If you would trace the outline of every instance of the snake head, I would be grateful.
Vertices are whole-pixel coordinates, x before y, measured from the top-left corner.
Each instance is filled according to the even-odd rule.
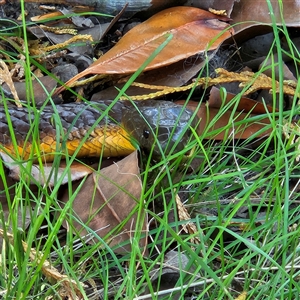
[[[193,112],[169,101],[162,101],[149,100],[139,102],[136,107],[132,107],[124,112],[123,111],[122,124],[129,133],[138,143],[141,149],[149,153],[153,150],[152,154],[154,158],[158,158],[162,157],[162,152],[166,155],[178,152],[184,149],[190,140],[191,136],[191,127],[196,128],[198,119],[193,116]]]

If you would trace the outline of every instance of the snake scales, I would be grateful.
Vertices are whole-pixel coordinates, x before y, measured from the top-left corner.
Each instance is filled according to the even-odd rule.
[[[138,102],[122,101],[115,102],[108,100],[98,102],[61,104],[54,106],[50,105],[42,108],[19,108],[10,106],[7,110],[0,106],[0,151],[4,151],[13,156],[20,155],[22,159],[28,159],[33,156],[42,155],[46,161],[52,161],[57,153],[72,155],[79,157],[100,156],[106,157],[115,156],[124,156],[134,151],[137,145],[148,152],[152,151],[154,156],[160,157],[162,152],[178,151],[183,150],[190,138],[189,127],[196,125],[196,120],[191,121],[193,113],[179,105],[164,101],[150,100]]]

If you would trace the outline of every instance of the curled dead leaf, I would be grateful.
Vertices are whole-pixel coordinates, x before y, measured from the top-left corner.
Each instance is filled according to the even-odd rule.
[[[165,42],[168,35],[172,35],[172,38],[167,45],[147,66],[144,71],[166,66],[201,52],[217,48],[222,41],[229,37],[232,32],[228,24],[224,22],[229,20],[227,17],[217,16],[207,11],[191,7],[174,7],[162,11],[132,29],[109,51],[102,56],[88,68],[68,81],[65,86],[71,86],[78,80],[85,76],[95,74],[128,74],[133,73],[138,70],[151,54],[161,45]],[[65,87],[57,89],[56,94],[60,93]]]

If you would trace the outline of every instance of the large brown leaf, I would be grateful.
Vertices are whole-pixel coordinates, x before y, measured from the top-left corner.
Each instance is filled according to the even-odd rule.
[[[257,25],[262,23],[265,24],[272,24],[271,14],[269,11],[269,5],[271,5],[276,22],[279,26],[284,22],[285,26],[289,26],[300,27],[300,20],[299,16],[300,12],[300,4],[298,0],[284,0],[280,1],[276,0],[270,0],[268,5],[268,1],[254,0],[242,0],[238,1],[234,4],[234,8],[232,12],[231,17],[236,25],[234,26],[236,31],[240,31],[247,27]]]
[[[271,5],[277,25],[284,23],[287,26],[300,26],[300,20],[299,16],[300,12],[300,4],[298,0],[284,0],[280,1],[276,0],[265,1],[259,0],[226,0],[228,1],[220,0],[188,0],[184,5],[192,5],[204,9],[213,8],[219,10],[226,10],[227,15],[233,20],[236,25],[234,26],[236,31],[239,31],[245,28],[262,24],[267,24],[271,25],[272,21],[269,6]]]
[[[145,72],[140,76],[138,77],[137,82],[142,83],[153,85],[163,86],[170,87],[176,87],[181,86],[188,82],[191,78],[195,76],[206,63],[206,61],[202,56],[195,55],[188,59],[182,60],[170,65],[160,68],[152,70]],[[124,85],[124,81],[123,81],[92,95],[91,101],[96,101],[108,99],[115,99],[119,93],[118,89],[122,89]],[[132,85],[126,90],[126,95],[130,96],[145,95],[159,91],[158,89],[153,89],[142,88]]]
[[[132,29],[109,51],[102,56],[88,68],[74,77],[66,83],[66,86],[70,86],[79,79],[85,76],[93,74],[127,74],[134,73],[161,44],[166,41],[169,33],[173,37],[167,45],[148,65],[144,70],[149,70],[168,65],[209,49],[215,49],[222,41],[230,36],[230,29],[226,30],[228,24],[221,21],[228,21],[228,17],[217,16],[211,13],[197,8],[187,7],[174,7],[169,9],[162,11]],[[65,89],[62,87],[55,92],[58,93]]]
[[[226,98],[224,99],[221,97],[219,88],[213,87],[212,87],[209,98],[208,105],[211,108],[216,108],[218,109],[227,104],[231,102],[233,107],[236,105],[236,112],[241,112],[255,114],[264,114],[268,112],[272,113],[274,107],[270,106],[265,106],[264,104],[246,97],[241,97],[238,102],[237,107],[235,101],[231,101],[236,97],[236,95],[228,92],[226,94]]]
[[[212,106],[202,103],[199,107],[199,102],[189,101],[186,107],[197,112],[197,117],[201,120],[196,132],[201,136],[205,133],[205,139],[222,140],[231,136],[236,139],[247,139],[254,135],[261,137],[268,136],[272,130],[269,118],[263,117],[261,119],[254,121],[246,121],[252,116],[247,113],[236,111],[235,112],[228,110],[220,115],[220,108],[214,107],[214,103]],[[249,111],[253,110],[248,106],[252,104],[255,111],[257,105],[258,105],[257,109],[259,110],[263,107],[258,103],[255,104],[252,102],[247,104]],[[185,101],[177,101],[178,104],[184,104]],[[217,92],[214,92],[212,96],[217,97]],[[227,102],[230,101],[231,96],[228,96]],[[241,104],[246,107],[245,103]],[[218,99],[213,100],[218,102]],[[246,102],[245,97],[243,101]]]
[[[90,175],[81,187],[80,191],[76,192],[76,197],[72,204],[72,215],[77,216],[82,222],[73,221],[72,222],[81,235],[85,238],[87,233],[83,228],[82,224],[84,224],[94,231],[112,247],[131,240],[137,227],[138,216],[136,211],[141,194],[142,183],[140,178],[137,155],[137,150],[120,161],[112,165]],[[123,253],[131,250],[131,243],[125,245],[114,250],[119,253]],[[146,218],[138,220],[141,222],[140,229],[146,232]],[[142,249],[144,249],[148,240],[145,237],[138,241]],[[66,192],[62,200],[66,203],[70,201],[68,192]],[[73,185],[74,190],[79,186]]]

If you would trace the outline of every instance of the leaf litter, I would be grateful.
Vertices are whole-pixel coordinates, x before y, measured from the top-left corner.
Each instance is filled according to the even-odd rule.
[[[218,58],[219,48],[230,44],[238,47],[259,33],[269,34],[268,30],[265,25],[251,22],[256,21],[272,24],[269,15],[265,13],[267,9],[264,2],[257,16],[253,16],[253,5],[257,10],[257,1],[228,1],[225,8],[224,1],[215,1],[214,8],[219,10],[226,9],[228,17],[214,16],[213,21],[206,22],[206,17],[213,15],[204,11],[199,22],[193,19],[196,14],[191,13],[191,17],[178,27],[179,22],[175,17],[167,31],[174,34],[176,43],[176,34],[185,41],[178,49],[171,42],[164,50],[162,58],[153,61],[138,80],[147,84],[160,85],[174,87],[184,86],[198,73],[207,62],[206,54],[208,41],[228,26],[224,21],[229,22],[231,17],[234,23],[242,22],[234,27],[238,33],[234,35],[233,30],[223,32],[209,50],[215,49],[208,62],[220,64],[223,59]],[[256,72],[256,65],[259,60],[262,68],[266,67],[268,62],[265,55],[260,55],[256,62],[252,59],[243,65],[236,66],[232,72],[221,70],[219,77],[211,78],[212,87],[209,93],[209,99],[206,105],[188,104],[193,110],[197,108],[197,112],[202,120],[198,130],[200,136],[204,131],[213,140],[223,140],[233,133],[236,138],[245,139],[257,133],[257,137],[271,134],[268,130],[261,132],[269,123],[268,118],[262,117],[259,121],[248,123],[242,122],[249,119],[249,113],[256,115],[270,113],[274,108],[245,97],[240,100],[239,108],[224,113],[220,119],[220,124],[216,123],[214,127],[209,129],[200,126],[210,123],[218,113],[220,107],[231,104],[229,103],[241,89],[245,89],[244,95],[250,97],[264,89],[265,94],[260,98],[265,98],[269,91],[278,91],[282,86],[286,96],[298,97],[299,90],[294,76],[295,72],[286,58],[284,75],[288,81],[282,83],[274,81],[270,73],[262,74],[258,77],[244,68],[252,66]],[[89,224],[89,231],[82,230],[81,222],[75,223],[76,230],[80,231],[82,236],[91,242],[90,230],[97,232],[101,238],[109,236],[107,241],[119,251],[118,244],[130,240],[135,219],[135,215],[126,220],[126,216],[115,209],[119,203],[123,203],[125,215],[133,212],[137,204],[137,199],[141,199],[141,190],[137,188],[140,183],[139,167],[136,158],[123,166],[123,161],[116,162],[117,166],[122,166],[124,173],[128,174],[128,166],[133,164],[135,169],[133,173],[138,179],[135,184],[131,185],[128,176],[113,176],[119,174],[116,165],[92,174],[88,176],[79,193],[74,199],[72,210],[83,223]],[[135,38],[138,36],[142,37],[143,31],[150,33],[144,41],[151,41],[154,28],[161,23],[162,12],[147,21],[121,38],[120,42],[98,60],[70,80],[70,84],[87,75],[109,73],[116,73],[109,79],[112,83],[111,90],[115,89],[120,74],[133,74],[143,62],[140,58],[145,59],[161,41],[165,30],[154,36],[156,40],[149,48],[147,43]],[[289,8],[285,12],[284,17],[287,26],[299,26],[299,19],[294,12],[298,9],[296,1],[291,1]],[[123,55],[123,51],[131,45],[133,40],[138,40],[142,50],[133,44],[138,52],[134,54],[138,61],[132,64],[132,56]],[[298,133],[294,123],[284,125],[287,140],[297,141]],[[206,38],[201,38],[201,44],[195,37],[196,47],[191,52],[185,38],[189,38],[193,42],[194,33],[201,34],[196,29],[199,24]],[[220,95],[220,90],[213,86],[221,85],[226,87],[236,81],[239,86],[235,85],[233,93],[227,93],[225,100]],[[194,68],[191,75],[185,77],[186,63],[193,55],[197,63],[193,62],[191,64]],[[104,230],[111,227],[117,228],[125,219],[127,222],[124,231],[116,235],[110,230]],[[187,11],[195,12],[195,8],[171,8],[172,12],[182,15]],[[46,47],[38,55],[42,57],[60,47]],[[277,20],[281,19],[276,1],[271,1]],[[210,1],[201,1],[196,4],[201,8],[209,9]],[[239,61],[235,52],[231,57],[226,57],[225,60],[234,61]],[[147,245],[146,239],[141,239],[140,247],[144,249]],[[130,251],[130,242],[120,248],[125,251]],[[214,134],[215,129],[224,128],[220,136]],[[153,97],[163,97],[169,94],[168,90]],[[67,192],[62,200],[67,203],[70,196]],[[104,208],[104,215],[108,217],[108,221],[102,216],[99,207]],[[96,198],[89,197],[91,190],[95,190]],[[202,88],[208,87],[208,76],[203,77],[207,79]],[[86,172],[78,177],[73,177],[73,180],[78,180],[82,176],[87,176]],[[89,211],[82,208],[82,198]],[[57,58],[50,58],[49,62],[55,63]],[[148,94],[143,89],[142,94],[146,99]],[[146,224],[142,223],[142,227],[146,234]],[[241,291],[240,297],[245,298],[245,292]],[[53,43],[65,43],[59,39]],[[105,178],[97,178],[100,172]],[[236,39],[234,43],[230,40],[230,36]],[[225,133],[230,126],[233,131]],[[184,87],[175,91],[176,92],[184,91]],[[233,125],[227,122],[234,119]],[[129,198],[136,198],[132,203]],[[95,207],[94,200],[99,201]],[[134,195],[134,197],[126,197],[126,195]],[[60,35],[53,33],[55,38]],[[162,77],[157,81],[157,75]],[[105,186],[111,187],[106,191]],[[219,107],[212,103],[217,102]],[[73,42],[80,41],[75,38]],[[238,129],[234,124],[239,124]],[[15,171],[16,177],[19,171]],[[51,87],[48,92],[54,89]],[[186,31],[186,27],[191,30]],[[164,78],[161,74],[166,74]],[[115,195],[111,200],[111,195]],[[91,41],[95,40],[94,36]],[[135,90],[132,94],[136,94]]]

